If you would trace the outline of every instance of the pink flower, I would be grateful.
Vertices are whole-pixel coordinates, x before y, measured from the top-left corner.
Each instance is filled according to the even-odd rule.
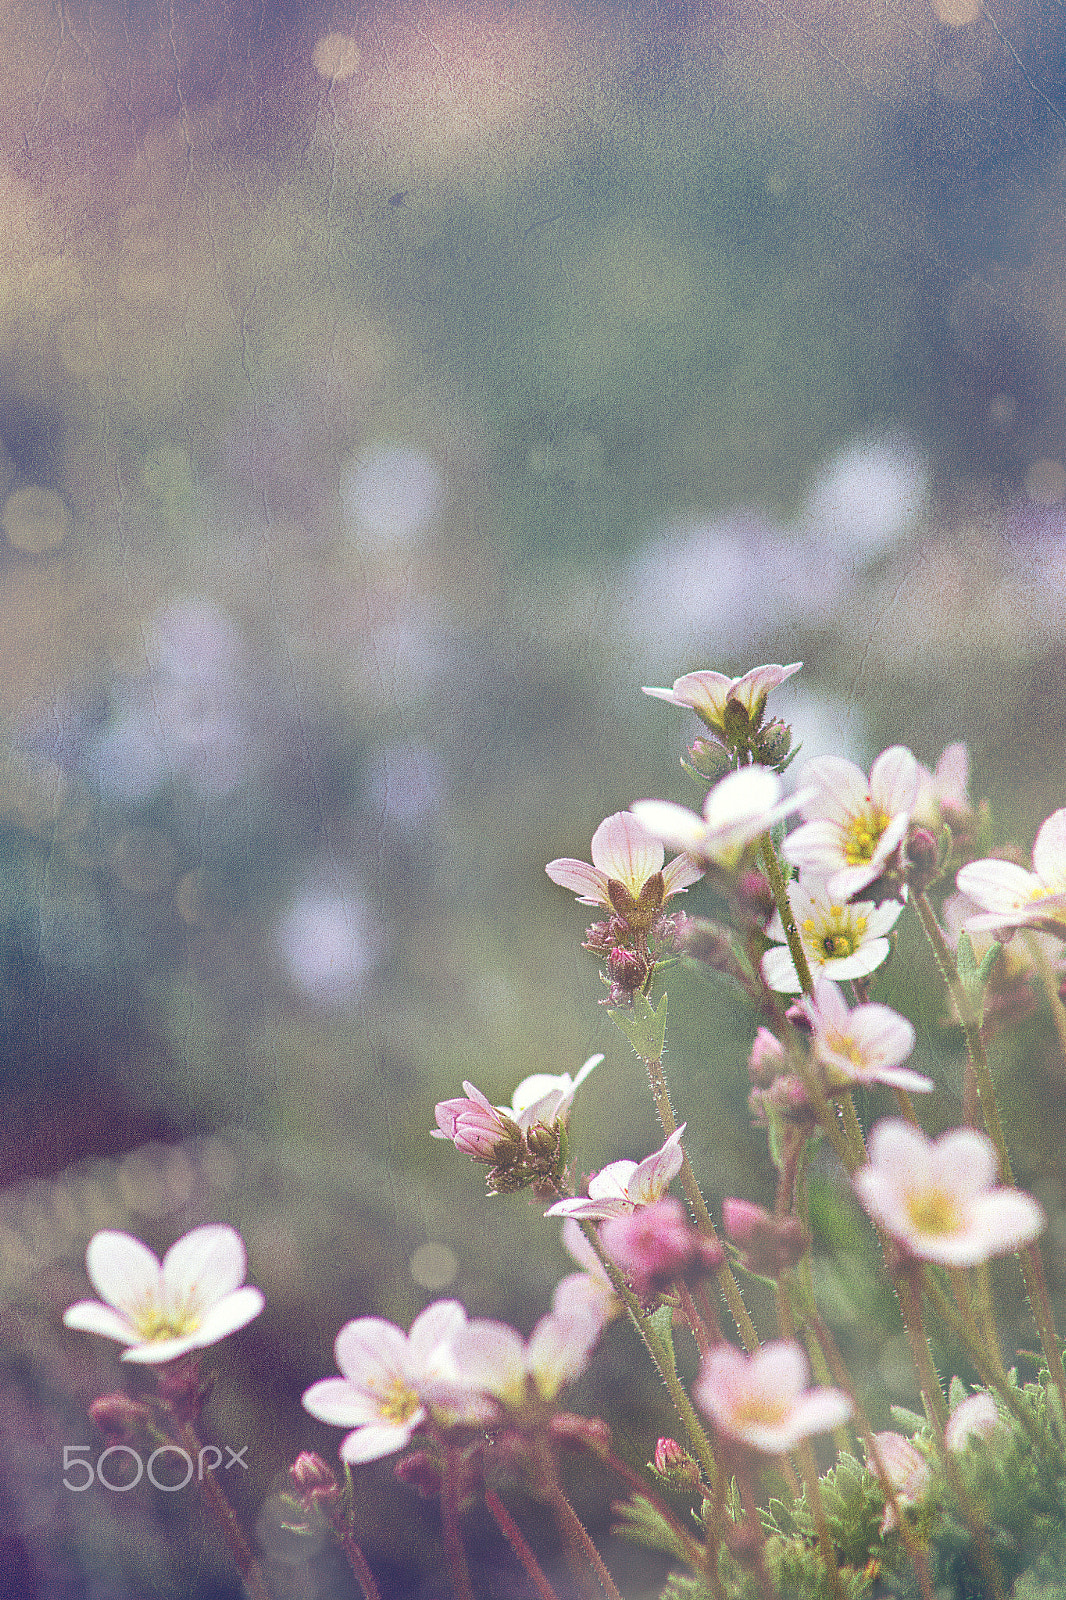
[[[645,830],[671,848],[685,851],[687,856],[706,865],[713,863],[731,870],[736,867],[747,847],[804,804],[814,791],[805,790],[783,801],[781,777],[766,767],[751,764],[727,775],[707,793],[702,817],[684,807],[662,800],[635,801],[631,811]]]
[[[587,1199],[565,1199],[553,1204],[545,1214],[581,1218],[605,1218],[629,1214],[662,1198],[683,1163],[680,1141],[687,1125],[683,1124],[666,1140],[661,1148],[638,1164],[631,1160],[620,1160],[611,1163],[590,1179]]]
[[[877,1471],[879,1466],[895,1493],[898,1504],[904,1507],[918,1505],[932,1483],[932,1471],[928,1461],[909,1439],[895,1432],[885,1431],[872,1436],[876,1452],[868,1452],[868,1460],[872,1469]],[[880,1530],[883,1537],[898,1525],[892,1504],[887,1502]]]
[[[721,1434],[759,1452],[774,1455],[787,1453],[808,1436],[829,1431],[850,1419],[853,1404],[841,1390],[807,1387],[810,1374],[807,1358],[799,1344],[791,1340],[770,1342],[750,1356],[724,1343],[709,1350],[692,1391],[694,1399]]]
[[[835,900],[821,881],[801,879],[787,888],[803,949],[814,978],[821,975],[841,980],[865,976],[881,965],[891,951],[887,935],[901,914],[901,903],[888,900],[877,906],[869,902],[846,902]],[[786,943],[784,928],[777,913],[767,930],[767,936],[778,943],[764,953],[761,965],[762,976],[770,989],[797,994],[802,987]]]
[[[995,1187],[997,1164],[994,1147],[986,1135],[970,1128],[954,1129],[932,1142],[920,1130],[899,1119],[884,1119],[875,1126],[868,1141],[869,1163],[854,1174],[853,1182],[860,1201],[876,1223],[887,1231],[908,1255],[950,1266],[971,1266],[1012,1251],[1032,1241],[1047,1225],[1043,1210],[1032,1197],[1012,1188]]]
[[[761,1206],[738,1198],[725,1198],[722,1203],[723,1229],[731,1241],[740,1247],[743,1265],[751,1272],[776,1279],[786,1269],[796,1265],[806,1252],[811,1240],[796,1216],[776,1217]]]
[[[981,909],[964,923],[967,932],[1001,929],[1008,930],[1023,926],[1050,925],[1049,930],[1066,937],[1066,808],[1054,812],[1041,826],[1033,846],[1033,869],[1031,873],[1012,862],[993,859],[978,860],[965,865],[957,875],[957,888]]]
[[[122,1360],[157,1365],[210,1345],[251,1321],[265,1306],[260,1290],[243,1284],[246,1271],[246,1252],[240,1235],[227,1225],[206,1225],[193,1230],[170,1247],[162,1262],[140,1240],[121,1232],[106,1230],[95,1234],[86,1252],[86,1270],[102,1301],[80,1301],[66,1310],[63,1321],[67,1327],[99,1334],[127,1345]]]
[[[915,822],[934,830],[938,830],[943,822],[960,824],[971,816],[973,808],[968,794],[969,762],[967,747],[964,743],[956,743],[945,748],[938,761],[934,773],[920,763],[918,769],[918,788],[912,815]]]
[[[695,1274],[701,1276],[715,1270],[724,1261],[724,1252],[717,1242],[703,1237],[690,1225],[684,1206],[677,1200],[668,1196],[629,1214],[610,1217],[600,1227],[600,1240],[607,1254],[628,1277],[640,1299],[649,1299],[677,1279]]]
[[[449,1139],[459,1151],[479,1161],[490,1163],[495,1161],[498,1146],[515,1142],[513,1128],[509,1129],[503,1115],[472,1082],[463,1081],[466,1098],[454,1098],[437,1104],[435,1108],[437,1128],[431,1132],[434,1137]]]
[[[761,722],[768,693],[801,669],[802,662],[786,666],[770,664],[757,667],[738,678],[730,678],[719,672],[707,670],[690,673],[676,679],[671,689],[644,687],[644,693],[676,705],[692,708],[715,734],[725,739],[727,734],[726,719],[730,704],[745,713],[750,727],[757,728]]]
[[[306,1411],[327,1424],[351,1429],[340,1445],[340,1457],[351,1464],[374,1460],[403,1448],[428,1415],[427,1404],[449,1401],[461,1412],[466,1398],[462,1385],[457,1383],[452,1347],[467,1318],[464,1309],[457,1301],[441,1301],[428,1306],[414,1321],[408,1334],[381,1318],[360,1318],[345,1325],[337,1336],[334,1353],[342,1376],[321,1380],[310,1387],[301,1398]]]
[[[831,897],[845,901],[879,877],[906,835],[918,794],[918,765],[911,751],[896,745],[877,757],[868,779],[854,763],[839,757],[822,757],[808,762],[803,771],[804,784],[813,787],[816,795],[802,806],[805,823],[786,840],[783,853],[796,868],[824,879]]]
[[[883,1003],[866,1003],[849,1010],[838,986],[824,976],[816,981],[813,1000],[805,998],[799,1003],[811,1025],[812,1052],[824,1071],[827,1088],[834,1091],[854,1085],[885,1084],[912,1092],[930,1092],[935,1087],[932,1080],[901,1065],[914,1049],[916,1036],[911,1023]]]
[[[569,858],[561,858],[548,863],[545,870],[553,882],[576,893],[580,903],[621,911],[611,898],[610,883],[620,884],[631,902],[639,903],[647,885],[661,873],[663,886],[653,885],[648,891],[655,904],[650,909],[656,912],[668,898],[684,890],[702,876],[702,869],[684,856],[678,856],[664,868],[665,853],[661,842],[649,834],[631,812],[618,812],[606,818],[595,831],[591,846],[592,864]]]

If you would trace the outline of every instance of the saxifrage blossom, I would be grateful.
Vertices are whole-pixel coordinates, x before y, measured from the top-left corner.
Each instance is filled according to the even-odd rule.
[[[580,1376],[603,1328],[603,1318],[580,1301],[573,1309],[557,1308],[540,1319],[527,1342],[511,1326],[488,1318],[471,1321],[460,1330],[454,1342],[455,1371],[460,1384],[472,1392],[489,1397],[512,1410],[521,1411],[531,1404],[551,1402],[565,1385]]]
[[[161,1262],[143,1242],[123,1232],[107,1230],[95,1234],[86,1251],[86,1271],[101,1301],[81,1301],[68,1308],[63,1319],[67,1327],[108,1337],[128,1346],[121,1359],[135,1363],[161,1364],[213,1343],[249,1323],[264,1308],[264,1297],[256,1287],[244,1286],[247,1253],[240,1235],[228,1225],[210,1224],[196,1228],[172,1245]]]
[[[879,907],[870,902],[845,902],[834,899],[823,882],[803,878],[789,886],[788,893],[802,946],[814,978],[820,975],[841,981],[866,976],[882,964],[891,950],[887,935],[903,911],[900,902],[886,900]],[[785,931],[779,915],[775,915],[766,934],[777,943],[764,953],[761,966],[763,978],[769,987],[780,992],[797,993],[803,988],[786,942]]]
[[[497,1145],[514,1140],[515,1128],[521,1135],[538,1122],[548,1126],[567,1121],[577,1089],[604,1057],[599,1053],[590,1056],[573,1079],[569,1074],[531,1074],[516,1087],[510,1107],[495,1107],[471,1081],[463,1081],[465,1095],[437,1103],[434,1111],[438,1127],[431,1131],[433,1137],[448,1139],[462,1152],[479,1161],[492,1162]]]
[[[715,1345],[707,1354],[692,1390],[693,1398],[721,1435],[759,1452],[774,1455],[786,1454],[807,1437],[833,1429],[849,1420],[853,1409],[849,1396],[834,1388],[809,1388],[810,1368],[804,1351],[794,1340],[768,1342],[750,1356],[728,1344]]]
[[[750,725],[756,728],[761,721],[768,693],[801,669],[802,662],[784,666],[769,664],[757,667],[740,677],[731,678],[717,671],[707,670],[693,672],[676,679],[671,689],[644,686],[643,693],[678,706],[691,708],[714,733],[724,740],[728,740],[727,720],[731,704],[744,712]]]
[[[661,841],[646,830],[631,812],[619,812],[607,817],[597,828],[591,842],[592,864],[572,858],[559,858],[548,863],[545,870],[553,882],[576,893],[581,904],[596,905],[632,919],[633,907],[643,908],[651,920],[665,901],[701,878],[703,869],[681,854],[664,867],[665,853]]]
[[[918,793],[919,768],[915,756],[903,746],[894,746],[876,758],[868,778],[857,765],[841,757],[820,757],[807,763],[802,772],[802,783],[814,792],[801,806],[805,822],[784,842],[785,857],[802,872],[824,878],[831,897],[846,901],[880,876],[907,834]]]
[[[624,1159],[613,1162],[591,1177],[588,1184],[588,1197],[561,1200],[552,1205],[545,1214],[590,1219],[599,1219],[630,1214],[640,1207],[650,1205],[662,1198],[682,1166],[683,1158],[680,1141],[687,1125],[683,1124],[667,1138],[662,1147],[639,1163]]]
[[[1037,1200],[1017,1189],[996,1186],[998,1171],[994,1146],[985,1134],[970,1128],[958,1128],[930,1141],[922,1131],[894,1117],[877,1123],[868,1140],[869,1162],[854,1174],[853,1185],[864,1208],[908,1255],[952,1267],[970,1267],[1029,1244],[1046,1226],[1046,1217]]]
[[[745,766],[725,777],[707,793],[702,816],[670,801],[651,799],[634,802],[632,813],[645,830],[668,846],[705,865],[712,863],[733,870],[748,846],[805,803],[814,791],[804,790],[782,801],[782,779],[766,766]]]
[[[301,1398],[305,1409],[318,1420],[350,1430],[340,1445],[341,1459],[353,1464],[377,1459],[403,1448],[429,1415],[429,1404],[439,1404],[461,1416],[473,1415],[469,1396],[457,1379],[452,1346],[467,1320],[463,1306],[454,1300],[431,1303],[413,1322],[409,1334],[383,1319],[370,1317],[353,1320],[341,1329],[335,1341],[335,1356],[341,1376],[324,1379],[312,1385]]]
[[[806,998],[799,1003],[811,1026],[811,1049],[823,1072],[828,1090],[834,1091],[858,1085],[884,1084],[911,1092],[932,1092],[934,1081],[901,1065],[915,1048],[916,1036],[912,1023],[884,1004],[871,1002],[849,1009],[837,984],[823,976],[816,981],[813,999]]]
[[[1066,938],[1066,809],[1058,809],[1043,823],[1034,841],[1032,873],[1008,860],[986,859],[970,862],[959,870],[957,888],[978,906],[978,912],[965,921],[966,931],[1009,930],[1025,926],[1038,926]]]

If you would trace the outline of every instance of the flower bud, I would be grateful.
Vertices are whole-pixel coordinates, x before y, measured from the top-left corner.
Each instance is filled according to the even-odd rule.
[[[607,974],[613,984],[632,993],[642,987],[648,976],[648,964],[636,951],[618,945],[611,951],[607,964]]]
[[[922,892],[939,876],[940,864],[940,852],[937,840],[928,828],[918,827],[912,830],[906,843],[907,879],[914,892]]]
[[[705,1238],[693,1229],[681,1201],[666,1197],[630,1214],[608,1218],[601,1226],[600,1238],[605,1250],[629,1278],[637,1295],[643,1300],[651,1299],[678,1279],[695,1281],[715,1270],[724,1261],[724,1251],[717,1241]]]
[[[762,872],[753,868],[742,873],[738,881],[736,892],[738,907],[741,913],[746,913],[751,920],[759,926],[765,928],[772,918],[776,909],[771,887],[768,880]]]
[[[701,917],[689,917],[684,939],[684,953],[712,969],[727,974],[742,983],[747,982],[747,977],[736,958],[728,931],[719,924]]]
[[[95,1424],[105,1435],[114,1440],[128,1440],[138,1437],[150,1419],[150,1413],[148,1407],[122,1392],[97,1398],[89,1407],[89,1414]]]
[[[782,773],[795,757],[792,748],[792,729],[780,719],[774,719],[759,731],[752,739],[752,751],[758,763]]]
[[[759,1026],[749,1056],[749,1071],[754,1084],[767,1089],[782,1072],[786,1063],[786,1053],[780,1040],[766,1026]]]
[[[611,1429],[603,1419],[585,1417],[571,1412],[560,1412],[551,1418],[548,1425],[549,1435],[562,1444],[575,1448],[585,1448],[598,1455],[607,1455],[611,1446]]]
[[[394,1474],[397,1479],[415,1488],[422,1498],[429,1499],[440,1495],[442,1482],[439,1464],[426,1451],[416,1451],[403,1456],[394,1466]]]
[[[729,1238],[741,1248],[743,1265],[751,1272],[775,1279],[785,1270],[797,1264],[809,1246],[809,1237],[796,1216],[776,1217],[760,1206],[741,1199],[724,1199],[722,1206],[723,1228]]]
[[[701,1486],[699,1466],[693,1457],[673,1438],[662,1437],[657,1440],[653,1462],[649,1464],[658,1475],[667,1480],[670,1487],[680,1490],[699,1490]]]
[[[314,1501],[331,1501],[340,1497],[341,1491],[335,1475],[327,1463],[316,1452],[304,1451],[299,1454],[288,1471],[294,1489],[306,1508]]]
[[[699,737],[687,750],[688,760],[686,764],[695,775],[710,784],[716,784],[729,771],[732,764],[729,752],[717,741]]]

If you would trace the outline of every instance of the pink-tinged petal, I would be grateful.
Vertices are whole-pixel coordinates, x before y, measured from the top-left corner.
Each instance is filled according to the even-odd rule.
[[[105,1230],[96,1234],[89,1243],[86,1254],[86,1269],[91,1283],[103,1300],[121,1310],[133,1308],[156,1296],[160,1280],[160,1266],[155,1254],[139,1240],[123,1232]]]
[[[561,858],[546,864],[545,871],[553,882],[575,893],[584,904],[609,906],[610,902],[607,893],[607,875],[590,864],[571,858]]]
[[[610,878],[620,881],[636,896],[646,880],[662,869],[664,857],[662,843],[647,832],[630,812],[618,812],[604,819],[594,833],[591,844],[592,863]]]
[[[798,662],[785,666],[768,664],[752,669],[735,682],[729,697],[738,700],[751,714],[771,691],[801,669],[802,663]]]
[[[201,1347],[196,1332],[164,1340],[158,1340],[131,1346],[122,1353],[121,1359],[129,1363],[160,1366]]]
[[[561,1200],[555,1203],[545,1212],[545,1216],[559,1216],[581,1220],[605,1220],[611,1217],[627,1215],[633,1211],[633,1204],[627,1199],[606,1197],[597,1200],[590,1197],[586,1199],[574,1198]]]
[[[599,1321],[601,1329],[620,1306],[609,1280],[604,1276],[597,1277],[587,1272],[578,1272],[569,1275],[558,1284],[553,1295],[552,1309],[557,1314],[565,1316],[572,1315],[582,1316],[592,1321]]]
[[[974,1200],[971,1213],[971,1226],[984,1247],[980,1259],[1010,1253],[1035,1240],[1047,1225],[1046,1214],[1038,1202],[1028,1194],[1012,1188],[1001,1188]]]
[[[335,1356],[340,1372],[356,1386],[365,1387],[384,1378],[403,1377],[406,1370],[407,1336],[391,1323],[377,1318],[361,1318],[348,1323],[338,1333],[335,1343]]]
[[[1038,878],[1013,862],[989,859],[969,863],[958,871],[956,882],[959,891],[987,911],[1008,915],[1027,905],[1039,887]]]
[[[839,1032],[846,1032],[852,1015],[839,987],[832,979],[822,976],[815,978],[813,998],[802,1001],[803,1008],[812,1024],[817,1027],[820,1021],[823,1026]]]
[[[1036,837],[1033,849],[1033,863],[1035,872],[1045,885],[1058,889],[1066,888],[1066,809],[1060,809],[1053,813],[1042,825]]]
[[[265,1298],[257,1288],[246,1286],[226,1295],[209,1308],[201,1319],[195,1336],[198,1347],[205,1347],[250,1323],[265,1307]]]
[[[992,1395],[986,1392],[979,1392],[965,1398],[951,1414],[944,1428],[945,1443],[951,1451],[962,1452],[972,1440],[988,1440],[1003,1424],[998,1407]]]
[[[586,1272],[598,1277],[606,1278],[606,1272],[597,1254],[576,1222],[568,1220],[563,1223],[561,1234],[562,1243],[573,1260]]]
[[[373,1423],[358,1428],[343,1440],[339,1452],[342,1459],[350,1464],[354,1465],[380,1459],[405,1447],[417,1427],[425,1418],[425,1411],[420,1407],[405,1424]]]
[[[813,1435],[830,1431],[847,1423],[853,1415],[853,1405],[849,1397],[842,1391],[829,1388],[815,1388],[808,1391],[797,1400],[790,1419],[792,1440],[797,1443]]]
[[[602,1329],[602,1321],[571,1309],[561,1313],[553,1312],[539,1320],[530,1338],[526,1357],[527,1365],[542,1399],[551,1400],[565,1385],[578,1377],[584,1370]]]
[[[684,1158],[680,1142],[687,1126],[687,1122],[679,1126],[667,1139],[659,1150],[643,1160],[631,1176],[628,1187],[629,1198],[639,1205],[651,1204],[660,1199],[683,1165]]]
[[[935,781],[936,791],[942,805],[960,812],[966,812],[969,808],[968,788],[969,784],[969,756],[966,744],[960,742],[947,746],[938,761],[935,771]]]
[[[871,1131],[867,1143],[869,1160],[875,1167],[906,1175],[921,1182],[930,1173],[933,1165],[931,1141],[918,1129],[899,1118],[884,1118]]]
[[[303,1393],[302,1406],[315,1418],[333,1426],[357,1427],[376,1420],[379,1415],[379,1403],[375,1398],[356,1388],[343,1377],[330,1377],[317,1382]]]
[[[918,763],[912,752],[904,746],[894,746],[879,755],[871,769],[869,787],[871,796],[875,804],[890,816],[900,813],[910,814],[914,807],[918,788]]]
[[[736,681],[719,672],[711,670],[703,670],[683,675],[675,680],[671,691],[647,691],[665,698],[667,693],[675,704],[691,708],[711,722],[720,721],[728,696]]]
[[[642,692],[650,697],[654,697],[675,705],[682,706],[686,703],[678,699],[673,690],[660,687],[642,686]]]
[[[971,1128],[961,1128],[947,1132],[933,1142],[930,1152],[930,1165],[940,1180],[962,1201],[994,1186],[999,1175],[998,1161],[992,1143],[985,1134]]]
[[[778,774],[767,768],[755,765],[742,768],[725,776],[709,791],[704,804],[703,813],[708,827],[715,828],[735,822],[760,817],[773,810],[780,798],[783,785]]]
[[[803,786],[813,786],[817,792],[803,807],[803,814],[806,820],[824,819],[843,828],[858,813],[865,811],[869,804],[869,790],[866,776],[858,766],[845,758],[826,756],[808,761],[802,771]]]
[[[757,1382],[760,1392],[776,1396],[798,1396],[804,1389],[810,1378],[809,1362],[801,1346],[793,1340],[769,1341],[751,1360],[752,1379]]]
[[[704,876],[704,869],[696,862],[684,854],[678,854],[663,868],[664,900],[684,891]]]
[[[241,1235],[227,1225],[206,1225],[193,1230],[170,1247],[163,1260],[162,1271],[168,1305],[179,1307],[189,1304],[205,1309],[232,1292],[243,1283],[246,1272],[246,1251]]]
[[[637,1163],[631,1160],[619,1160],[609,1164],[590,1179],[588,1187],[588,1197],[593,1200],[629,1200],[628,1184],[638,1170]]]
[[[525,1345],[519,1334],[507,1325],[490,1319],[477,1319],[468,1323],[457,1336],[454,1352],[459,1381],[512,1404],[520,1405],[525,1398],[526,1356]]]
[[[96,1301],[82,1301],[68,1308],[63,1317],[64,1325],[74,1330],[89,1332],[116,1340],[124,1344],[140,1343],[141,1336],[123,1315],[111,1307]]]
[[[870,1165],[857,1169],[852,1178],[853,1186],[861,1204],[875,1222],[879,1224],[895,1238],[902,1239],[910,1234],[911,1226],[904,1207],[903,1196],[896,1181],[883,1169]]]
[[[860,1070],[856,1076],[859,1082],[866,1081],[875,1082],[911,1093],[926,1093],[934,1091],[935,1085],[933,1080],[910,1069],[902,1067],[879,1067],[867,1073]]]
[[[811,873],[824,877],[839,869],[844,858],[840,830],[836,823],[825,820],[815,820],[804,824],[786,838],[783,848],[783,854],[788,862],[802,872]]]
[[[433,1302],[417,1316],[411,1326],[408,1338],[408,1372],[421,1373],[440,1366],[443,1348],[450,1346],[467,1320],[465,1310],[460,1302],[453,1300]]]
[[[874,1002],[858,1006],[851,1016],[851,1032],[861,1052],[866,1058],[880,1066],[899,1066],[913,1051],[916,1044],[916,1034],[911,1022],[886,1005]]]
[[[471,1082],[464,1080],[462,1086],[467,1097],[487,1112],[492,1112],[496,1109],[485,1094]]]
[[[655,837],[671,849],[686,852],[696,849],[705,836],[706,825],[702,817],[684,807],[664,800],[649,799],[636,801],[631,808],[632,813],[646,832]]]

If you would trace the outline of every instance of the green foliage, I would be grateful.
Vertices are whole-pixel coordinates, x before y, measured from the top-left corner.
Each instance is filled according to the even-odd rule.
[[[627,1037],[635,1052],[645,1061],[660,1061],[663,1055],[667,1012],[667,996],[665,992],[656,1008],[641,994],[635,994],[632,1011],[610,1008],[608,1014],[612,1020]]]

